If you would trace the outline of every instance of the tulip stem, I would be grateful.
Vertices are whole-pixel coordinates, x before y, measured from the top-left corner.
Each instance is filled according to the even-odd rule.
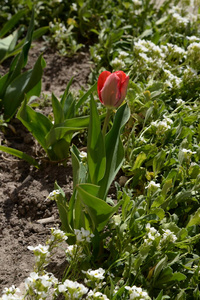
[[[111,113],[112,111],[112,109],[107,108],[107,111],[103,126],[102,132],[103,136],[105,136],[109,122]]]

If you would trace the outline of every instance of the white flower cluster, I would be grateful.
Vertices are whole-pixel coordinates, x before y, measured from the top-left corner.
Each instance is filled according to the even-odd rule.
[[[176,87],[180,87],[182,82],[182,79],[171,73],[172,72],[166,69],[162,70],[164,71],[166,82],[165,80],[165,84],[166,86],[171,88]]]
[[[51,242],[55,241],[59,242],[61,241],[65,241],[69,238],[68,237],[65,232],[59,229],[51,228],[51,235],[50,240]]]
[[[164,232],[160,241],[161,245],[163,242],[169,241],[168,242],[174,243],[177,239],[176,235],[171,231],[168,229],[164,230],[163,228],[163,232]]]
[[[105,270],[101,268],[94,270],[90,269],[86,271],[86,275],[87,275],[89,279],[94,280],[103,280],[105,276],[104,277]]]
[[[151,126],[156,127],[156,133],[158,136],[164,134],[167,130],[171,128],[171,126],[173,123],[173,122],[169,117],[163,116],[163,120],[152,121]]]
[[[101,293],[102,292],[95,292],[91,290],[90,290],[88,294],[87,295],[86,299],[90,300],[89,299],[93,300],[91,299],[102,300],[109,300],[106,295]]]
[[[48,256],[49,254],[49,246],[47,245],[42,245],[40,244],[36,246],[35,247],[31,246],[26,247],[31,251],[33,251],[35,255],[39,255],[44,254]]]
[[[76,239],[77,243],[88,242],[88,243],[90,242],[92,237],[94,237],[94,234],[90,233],[90,231],[86,230],[82,227],[81,230],[77,229],[74,229],[74,232],[76,236]]]
[[[20,292],[19,288],[17,288],[13,285],[9,288],[4,288],[2,298],[1,296],[0,300],[20,300],[24,299],[23,296],[19,296],[18,292],[19,293]]]
[[[76,281],[72,281],[67,279],[63,283],[58,286],[58,291],[61,293],[66,293],[69,298],[67,299],[81,299],[83,295],[84,295],[88,292],[88,288],[81,284]]]
[[[129,286],[125,286],[125,289],[129,291],[129,296],[130,298],[128,299],[141,300],[148,300],[152,299],[147,295],[149,294],[141,289],[143,288],[137,287],[135,285],[131,287]]]
[[[43,275],[39,275],[39,274],[35,272],[31,272],[29,277],[25,279],[25,285],[26,293],[28,293],[28,290],[33,291],[34,291],[35,295],[39,295],[40,297],[40,299],[46,299],[48,296],[51,288],[58,284],[58,279],[51,273],[47,273]]]
[[[174,243],[177,239],[176,235],[171,231],[168,229],[162,229],[162,232],[164,233],[161,234],[153,227],[148,223],[146,226],[147,235],[145,236],[144,241],[144,245],[147,246],[151,246],[156,239],[159,238],[157,241],[158,243],[157,245],[158,249],[165,244],[172,243]]]
[[[151,227],[149,223],[146,226],[147,236],[144,240],[144,243],[147,245],[151,245],[156,238],[160,237],[160,233],[153,227]]]
[[[93,288],[93,292],[97,292],[102,288],[105,283],[106,282],[103,282],[105,270],[101,268],[98,269],[94,270],[90,269],[86,271],[82,271],[82,272],[87,275],[85,276],[88,277],[84,279],[84,282],[89,286],[92,288]],[[97,298],[100,299],[102,298]]]
[[[66,26],[62,23],[58,21],[54,20],[54,24],[53,22],[50,22],[49,25],[50,31],[51,29],[54,33],[54,38],[56,42],[59,42],[60,40],[60,35],[64,34],[68,31],[67,30]]]
[[[199,43],[195,42],[194,42],[190,44],[187,49],[187,60],[190,66],[195,70],[199,70],[200,68],[200,41]]]
[[[185,28],[188,24],[190,20],[187,18],[186,17],[182,17],[179,13],[175,12],[173,13],[172,14],[172,20],[173,24],[174,24],[178,27]]]

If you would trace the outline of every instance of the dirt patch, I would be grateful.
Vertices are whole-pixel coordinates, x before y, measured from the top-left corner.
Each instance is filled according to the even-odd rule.
[[[27,163],[4,153],[0,152],[0,246],[0,293],[4,287],[8,287],[13,284],[18,285],[26,278],[33,269],[34,259],[33,255],[26,247],[30,245],[37,246],[39,243],[44,244],[50,233],[50,228],[59,226],[60,224],[56,204],[52,201],[47,199],[48,194],[53,190],[55,181],[63,188],[69,199],[72,192],[72,171],[70,161],[68,162],[66,167],[53,164],[48,162],[39,170],[31,166]],[[88,77],[90,73],[91,66],[88,53],[82,53],[72,58],[64,58],[55,53],[50,49],[44,49],[44,43],[33,43],[36,45],[30,50],[29,61],[26,68],[30,68],[35,62],[39,54],[43,52],[47,66],[44,72],[43,81],[43,92],[51,94],[52,91],[57,96],[63,93],[69,80],[74,76],[74,80],[72,88],[77,90],[87,86]],[[28,154],[36,157],[36,151],[38,151],[38,145],[31,135],[18,120],[14,119],[10,124],[14,127],[0,131],[0,143],[21,150]],[[9,66],[7,61],[0,68],[0,73],[3,74],[8,70]]]

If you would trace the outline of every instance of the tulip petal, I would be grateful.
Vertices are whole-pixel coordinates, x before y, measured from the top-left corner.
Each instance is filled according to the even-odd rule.
[[[114,72],[120,79],[121,82],[125,82],[123,81],[125,80],[127,76],[126,75],[123,71],[118,71]]]
[[[102,97],[101,95],[101,91],[103,87],[108,76],[110,76],[111,72],[107,71],[103,71],[99,76],[97,84],[97,89],[100,101],[103,103]]]
[[[120,92],[121,90],[121,103],[120,104],[123,102],[126,96],[128,86],[129,80],[129,76],[126,76],[125,80],[122,82],[121,83]]]
[[[101,97],[104,105],[111,108],[114,108],[116,103],[119,101],[120,97],[120,79],[115,73],[111,73],[107,78],[101,91]]]

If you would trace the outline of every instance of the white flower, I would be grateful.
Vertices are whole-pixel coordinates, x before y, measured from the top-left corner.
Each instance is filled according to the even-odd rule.
[[[105,270],[101,268],[94,270],[90,269],[86,271],[86,273],[89,277],[90,278],[94,279],[103,280],[104,278],[104,276]]]
[[[124,59],[129,56],[129,53],[128,53],[124,51],[120,51],[119,54],[119,59]]]
[[[54,241],[55,239],[66,240],[68,239],[68,237],[65,232],[59,229],[51,228],[51,241]]]
[[[87,157],[87,152],[83,151],[81,151],[79,155],[81,159],[86,159]]]
[[[86,287],[82,284],[80,284],[76,281],[72,281],[67,279],[68,280],[65,280],[63,284],[59,285],[58,290],[60,291],[58,292],[63,292],[67,290],[71,296],[76,298],[79,299],[80,299],[80,297],[88,292],[88,288]]]
[[[101,293],[102,292],[95,292],[91,290],[90,290],[88,294],[87,293],[87,298],[85,299],[94,299],[105,300],[109,300],[106,295]]]
[[[160,186],[160,184],[158,183],[153,182],[155,181],[150,181],[149,184],[144,188],[148,189],[153,187],[154,188],[159,188]]]
[[[122,69],[126,66],[125,65],[124,61],[116,57],[115,59],[110,62],[110,65],[115,69]]]
[[[60,191],[58,190],[52,190],[54,191],[50,192],[47,198],[47,199],[56,200],[56,195],[60,194]]]
[[[39,245],[35,247],[31,246],[26,247],[31,251],[33,251],[37,253],[45,254],[49,254],[49,246],[47,245],[43,245],[39,244]]]
[[[185,100],[184,102],[181,98],[177,98],[176,100],[175,98],[177,105],[181,105],[185,104]]]
[[[164,231],[162,238],[160,242],[162,243],[163,242],[167,240],[173,243],[174,242],[178,239],[177,238],[175,234],[168,229],[164,230],[163,228],[163,233]]]
[[[147,293],[148,292],[143,291],[142,288],[138,287],[136,287],[135,285],[131,287],[129,286],[125,286],[125,289],[129,291],[130,300],[131,299],[145,300],[150,299],[150,298]]]
[[[184,148],[180,150],[184,153],[195,154],[197,153],[194,151],[189,150],[191,149],[187,149]]]
[[[85,241],[89,243],[90,242],[92,237],[94,237],[94,234],[92,234],[87,230],[85,230],[82,226],[81,230],[77,229],[74,229],[75,235],[76,235],[76,239],[78,243],[83,242]]]

